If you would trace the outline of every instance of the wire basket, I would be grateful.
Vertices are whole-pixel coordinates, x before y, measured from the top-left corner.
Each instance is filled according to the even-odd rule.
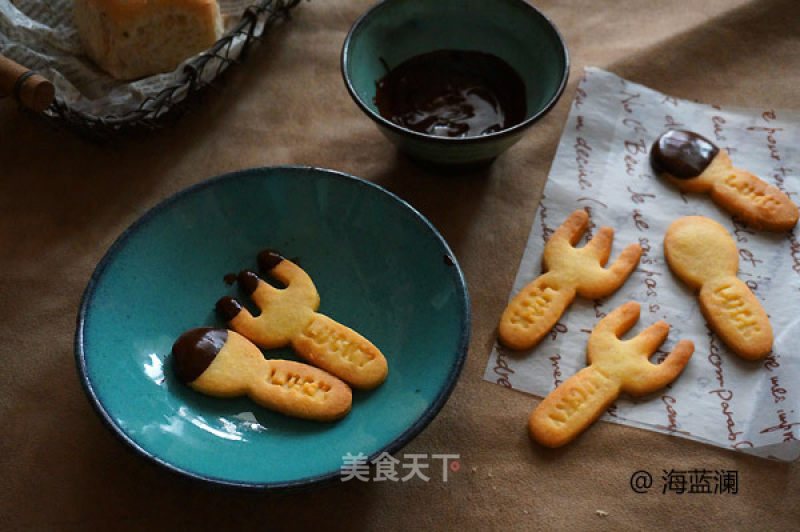
[[[184,113],[207,87],[232,65],[241,62],[250,47],[262,39],[276,22],[289,19],[290,11],[302,0],[259,0],[248,7],[235,25],[208,50],[195,57],[184,65],[177,81],[149,95],[133,109],[117,114],[100,116],[75,109],[63,100],[57,97],[41,115],[54,126],[65,126],[83,136],[98,140],[109,139],[121,133],[133,133],[150,131],[162,128]]]

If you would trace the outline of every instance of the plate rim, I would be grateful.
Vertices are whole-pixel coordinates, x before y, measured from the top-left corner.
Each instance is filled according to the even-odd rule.
[[[340,171],[312,166],[292,165],[278,165],[247,168],[221,174],[190,185],[174,192],[148,209],[123,230],[109,247],[95,267],[83,292],[76,319],[76,330],[73,341],[73,347],[79,379],[90,403],[106,427],[129,449],[165,470],[194,481],[219,486],[266,492],[282,492],[306,489],[335,481],[341,477],[341,469],[288,481],[260,482],[233,480],[204,474],[174,465],[138,443],[117,424],[103,405],[89,376],[85,348],[85,332],[86,320],[96,288],[107,267],[134,233],[151,221],[153,217],[187,196],[225,181],[248,178],[254,175],[281,172],[302,172],[321,173],[329,177],[354,183],[358,186],[364,186],[397,202],[406,209],[430,231],[451,261],[457,283],[457,296],[463,308],[456,357],[439,392],[431,403],[414,422],[390,442],[367,457],[367,463],[384,452],[394,454],[417,436],[436,416],[443,407],[454,389],[466,360],[471,334],[471,306],[465,278],[455,255],[441,234],[425,216],[405,200],[376,183]]]

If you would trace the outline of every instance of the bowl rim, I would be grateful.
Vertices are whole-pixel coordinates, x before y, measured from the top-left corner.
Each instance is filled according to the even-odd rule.
[[[376,16],[388,5],[409,0],[382,0],[362,14],[351,27],[345,39],[340,56],[340,70],[348,92],[359,108],[369,117],[378,124],[398,134],[420,140],[442,144],[465,144],[483,142],[515,135],[520,133],[539,120],[553,108],[563,94],[569,78],[570,66],[569,52],[565,40],[552,20],[536,7],[524,0],[506,0],[520,5],[528,9],[531,14],[542,19],[553,33],[560,44],[564,62],[564,67],[558,87],[548,102],[534,114],[514,126],[492,133],[481,135],[458,137],[443,137],[414,131],[401,126],[385,118],[371,109],[359,96],[348,75],[349,55],[351,47],[351,42],[366,21]]]
[[[183,188],[163,199],[140,216],[121,233],[108,249],[95,268],[83,293],[76,319],[76,329],[73,344],[77,370],[80,383],[92,406],[106,427],[130,450],[165,470],[196,482],[224,487],[263,492],[280,492],[299,491],[333,482],[341,477],[341,469],[288,481],[270,482],[259,482],[232,480],[204,474],[174,465],[138,443],[117,424],[99,398],[95,385],[89,377],[85,341],[86,320],[98,285],[107,267],[134,234],[154,217],[187,196],[228,181],[251,178],[260,174],[267,175],[280,172],[302,172],[321,173],[331,178],[347,181],[385,195],[410,211],[414,218],[428,228],[442,247],[445,258],[452,262],[457,294],[462,311],[460,317],[460,329],[455,359],[445,379],[444,384],[430,404],[415,421],[390,442],[366,458],[368,462],[385,452],[393,454],[410,442],[438,415],[454,389],[466,360],[471,332],[471,317],[470,301],[465,278],[456,257],[443,237],[427,218],[406,201],[381,186],[364,179],[334,170],[310,166],[288,165],[248,168],[219,175]]]

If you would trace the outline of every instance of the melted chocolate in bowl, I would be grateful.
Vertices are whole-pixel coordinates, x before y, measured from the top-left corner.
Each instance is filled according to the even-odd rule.
[[[483,52],[455,50],[440,50],[412,57],[391,70],[377,82],[375,102],[381,116],[394,123],[416,132],[443,137],[463,137],[484,135],[512,127],[525,119],[527,111],[525,85],[518,73],[501,58]]]
[[[654,143],[651,149],[650,158],[651,165],[657,173],[667,173],[679,179],[690,179],[698,176],[706,169],[720,149],[706,138],[694,132],[682,130],[670,130],[659,137]]]

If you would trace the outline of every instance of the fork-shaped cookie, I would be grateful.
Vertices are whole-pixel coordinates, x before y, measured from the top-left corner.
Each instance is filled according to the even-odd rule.
[[[524,287],[510,302],[502,315],[498,330],[498,339],[505,346],[514,349],[525,349],[535,346],[555,324],[577,294],[585,298],[595,299],[607,296],[619,288],[637,265],[641,254],[641,247],[637,244],[628,245],[608,269],[604,268],[611,251],[614,231],[609,227],[602,227],[583,248],[574,248],[588,227],[589,217],[585,211],[576,209],[548,240],[543,251],[543,267],[545,273]]]
[[[530,416],[528,426],[530,436],[540,444],[550,447],[559,447],[568,443],[595,421],[613,402],[622,392],[635,396],[642,396],[662,388],[674,380],[687,364],[694,350],[694,344],[688,340],[680,341],[660,365],[650,363],[649,358],[665,340],[669,331],[669,325],[661,320],[625,342],[619,339],[638,322],[640,307],[636,302],[628,302],[611,312],[596,325],[590,336],[587,347],[587,361],[589,365],[565,381],[543,400]]]
[[[308,362],[326,370],[356,388],[367,389],[375,388],[385,380],[388,370],[387,361],[381,352],[370,342],[355,331],[316,311],[320,302],[318,293],[311,279],[303,269],[270,249],[260,253],[258,257],[259,269],[284,284],[286,288],[275,288],[250,271],[242,271],[238,277],[238,283],[262,311],[255,317],[233,297],[224,297],[217,302],[216,309],[230,327],[263,348],[268,349],[289,345]]]

